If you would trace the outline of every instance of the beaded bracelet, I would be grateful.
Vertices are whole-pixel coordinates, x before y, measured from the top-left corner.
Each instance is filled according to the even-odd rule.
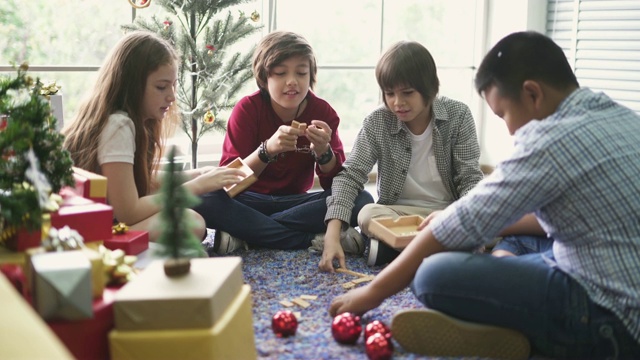
[[[324,165],[330,162],[334,155],[331,146],[329,146],[326,152],[319,156],[315,156],[315,152],[314,155],[315,161],[316,161],[318,165]]]

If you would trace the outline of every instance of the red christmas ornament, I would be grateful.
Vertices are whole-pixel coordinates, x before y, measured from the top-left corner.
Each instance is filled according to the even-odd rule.
[[[272,328],[277,337],[286,337],[290,336],[295,335],[297,329],[298,323],[297,319],[292,312],[287,310],[282,310],[284,311],[279,311],[273,316],[272,321]]]
[[[374,320],[366,325],[364,333],[364,339],[366,340],[367,339],[371,336],[376,333],[380,333],[384,336],[388,338],[392,337],[391,336],[391,331],[389,327],[382,322],[378,320]]]
[[[360,317],[348,312],[346,312],[336,316],[333,320],[332,325],[332,334],[335,340],[344,344],[355,344],[360,336],[362,330],[362,326],[360,321]]]
[[[392,355],[393,355],[394,347],[390,337],[386,337],[386,336],[380,333],[375,333],[366,339],[365,346],[365,351],[369,360],[386,360],[391,359]]]

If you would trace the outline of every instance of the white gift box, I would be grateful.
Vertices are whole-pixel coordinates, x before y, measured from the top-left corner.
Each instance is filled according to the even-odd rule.
[[[56,130],[61,130],[63,126],[64,122],[63,117],[63,111],[62,94],[57,94],[53,95],[49,95],[49,99],[53,117],[55,117],[57,121],[56,126]]]
[[[91,265],[87,257],[80,251],[65,251],[40,254],[35,255],[30,259],[33,270],[34,304],[37,311],[45,320],[55,319],[66,320],[79,320],[93,317],[91,278]]]

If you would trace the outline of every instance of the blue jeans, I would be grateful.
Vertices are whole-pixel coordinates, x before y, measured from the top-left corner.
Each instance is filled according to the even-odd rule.
[[[503,238],[493,247],[492,251],[499,250],[503,250],[508,251],[518,256],[536,253],[543,253],[552,249],[553,243],[553,238],[538,236],[518,235],[516,236],[507,236]]]
[[[323,233],[327,230],[324,218],[327,212],[326,198],[331,194],[331,190],[291,195],[267,195],[246,191],[231,199],[223,189],[200,196],[202,201],[194,210],[204,217],[207,227],[226,232],[233,236],[243,240],[250,245],[258,247],[289,250],[294,249],[307,249],[318,233]],[[350,226],[357,227],[357,216],[361,208],[368,203],[374,202],[372,196],[366,191],[362,191],[356,199],[352,213]]]
[[[425,259],[417,271],[411,287],[415,295],[425,306],[462,320],[514,329],[526,335],[531,342],[533,354],[556,358],[629,358],[640,359],[640,344],[631,335],[619,319],[611,312],[595,304],[581,286],[568,275],[547,261],[553,259],[552,250],[542,254],[533,254],[516,257],[496,257],[485,254],[478,255],[456,252],[439,253]]]

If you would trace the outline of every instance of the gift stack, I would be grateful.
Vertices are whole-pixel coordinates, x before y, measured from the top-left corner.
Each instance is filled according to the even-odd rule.
[[[149,239],[148,232],[142,231],[129,230],[124,223],[112,228],[113,213],[109,216],[108,226],[94,229],[86,229],[87,225],[92,227],[98,220],[102,224],[103,220],[94,218],[88,222],[84,222],[85,226],[79,223],[71,223],[70,213],[85,213],[106,207],[107,178],[102,176],[73,166],[73,174],[75,182],[75,187],[65,187],[60,191],[64,199],[63,205],[83,206],[82,208],[66,209],[65,214],[70,218],[63,220],[72,228],[77,229],[81,227],[82,231],[78,230],[90,247],[97,249],[100,244],[111,250],[121,249],[127,255],[137,255],[149,248]],[[82,220],[82,215],[73,219]]]
[[[163,269],[164,260],[154,260],[134,279],[125,285],[115,296],[114,311],[116,328],[109,335],[110,347],[112,359],[252,359],[257,357],[254,341],[250,285],[243,285],[240,257],[191,259],[191,270],[186,275],[168,278]]]

